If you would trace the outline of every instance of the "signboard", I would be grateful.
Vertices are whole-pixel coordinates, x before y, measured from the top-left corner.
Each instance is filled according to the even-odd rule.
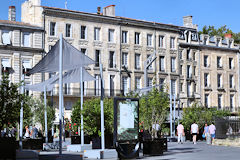
[[[138,99],[134,98],[135,99],[119,98],[114,98],[114,140],[115,142],[132,141],[137,140],[138,142],[139,124],[139,103]]]

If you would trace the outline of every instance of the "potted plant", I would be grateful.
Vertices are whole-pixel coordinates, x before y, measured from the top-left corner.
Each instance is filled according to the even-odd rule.
[[[169,105],[169,101],[168,94],[162,90],[158,90],[157,88],[153,88],[151,91],[144,95],[140,97],[140,118],[141,126],[144,131],[143,136],[143,152],[144,154],[157,155],[161,155],[163,152],[163,150],[166,150],[166,139],[161,138],[159,133],[158,135],[159,131],[166,119],[168,114]]]
[[[84,128],[84,134],[89,136],[91,138],[93,146],[93,149],[100,149],[101,145],[101,139],[100,141],[101,131],[101,117],[100,102],[100,98],[93,98],[86,100],[83,105],[83,109],[81,112],[80,102],[78,101],[73,107],[72,117],[72,121],[80,125],[81,123],[81,113],[83,114]],[[113,100],[111,99],[105,98],[104,101],[104,114],[105,134],[105,140],[106,148],[111,148],[112,146],[113,122]]]

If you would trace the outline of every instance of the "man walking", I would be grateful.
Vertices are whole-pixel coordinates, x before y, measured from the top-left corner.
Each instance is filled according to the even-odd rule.
[[[209,127],[209,132],[211,136],[212,140],[212,142],[215,138],[215,134],[216,128],[213,122],[212,123]]]
[[[191,126],[191,133],[193,137],[193,144],[196,144],[197,136],[197,135],[199,132],[198,125],[194,122]]]
[[[182,145],[183,143],[184,129],[184,127],[181,122],[180,122],[178,126],[177,127],[178,143],[179,145],[180,142],[180,140]]]

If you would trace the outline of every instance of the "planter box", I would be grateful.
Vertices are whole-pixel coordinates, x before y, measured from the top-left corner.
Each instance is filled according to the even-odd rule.
[[[162,155],[164,151],[167,151],[167,139],[165,138],[158,138],[160,139],[148,140],[144,140],[143,143],[143,152],[144,156],[145,154],[150,155]]]
[[[120,146],[117,148],[118,154],[118,158],[123,159],[127,159],[138,158],[139,156],[139,147],[137,151],[135,151],[136,144],[122,143],[117,144]]]
[[[7,138],[3,137],[5,138],[0,138],[0,159],[16,159],[16,139],[13,137],[5,137]]]
[[[39,150],[42,150],[43,146],[43,139],[23,139],[23,149]]]
[[[71,136],[71,144],[81,144],[81,136]],[[84,136],[84,143],[86,144],[90,144],[90,137],[88,136]]]

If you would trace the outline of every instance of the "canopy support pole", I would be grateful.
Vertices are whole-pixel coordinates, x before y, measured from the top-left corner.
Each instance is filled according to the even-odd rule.
[[[19,142],[19,146],[21,152],[23,148],[22,142],[23,136],[23,100],[21,100],[21,104],[20,115],[20,128],[19,139],[20,137]],[[21,94],[24,94],[24,85],[23,87],[24,83],[24,73],[21,77],[22,84],[21,89]]]
[[[175,127],[176,113],[176,96],[174,93],[174,104],[173,117],[173,134],[175,138]]]
[[[62,105],[63,100],[62,102],[63,92],[63,83],[62,79],[63,65],[62,67],[63,59],[63,36],[61,33],[60,37],[59,54],[59,153],[61,156],[62,152],[62,106],[63,104]]]
[[[46,85],[44,85],[44,105],[45,109],[44,109],[45,123],[45,137],[46,135],[45,139],[45,143],[48,143],[48,135],[47,120],[47,107],[46,92]]]
[[[172,131],[172,85],[171,87],[172,83],[171,84],[172,80],[170,78],[170,135],[171,139],[173,135],[172,133],[173,129]]]
[[[103,68],[102,64],[100,64],[100,68],[101,84],[101,103],[100,101],[101,109],[101,149],[104,150],[105,148],[105,140],[104,125],[104,107],[103,103],[104,95],[104,88],[103,73]]]
[[[83,123],[83,117],[82,113],[83,109],[83,67],[80,67],[80,80],[81,94],[81,146],[85,145],[84,144],[84,138]]]

